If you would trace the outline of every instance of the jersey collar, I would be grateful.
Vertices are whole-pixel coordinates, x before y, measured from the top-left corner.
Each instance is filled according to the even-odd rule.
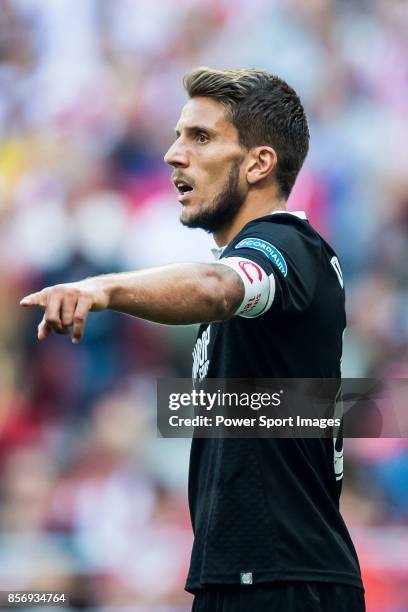
[[[288,214],[293,215],[303,220],[307,220],[306,212],[302,211],[297,211],[277,210],[272,211],[274,212],[268,213],[272,215],[277,214]],[[211,252],[215,260],[219,260],[223,252],[228,245],[224,245],[226,246],[220,247],[215,246],[211,248]]]
[[[268,214],[274,215],[272,214],[288,214],[293,215],[301,219],[306,220],[307,220],[307,217],[305,212],[303,211],[294,211],[280,210],[276,210]]]

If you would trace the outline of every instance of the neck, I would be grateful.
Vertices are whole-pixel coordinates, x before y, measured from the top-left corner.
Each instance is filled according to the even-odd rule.
[[[247,197],[242,206],[232,221],[226,226],[216,231],[213,235],[216,245],[220,247],[227,245],[241,230],[245,225],[251,221],[276,211],[287,211],[286,200],[278,197],[276,191],[271,193],[271,190],[260,190],[253,192],[249,192]]]

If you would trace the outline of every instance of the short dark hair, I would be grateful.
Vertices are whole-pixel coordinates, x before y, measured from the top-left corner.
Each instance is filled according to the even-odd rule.
[[[221,70],[199,67],[184,75],[183,84],[190,98],[201,96],[210,97],[224,104],[228,112],[230,120],[237,129],[240,144],[248,150],[254,146],[267,145],[273,147],[277,154],[276,181],[284,198],[288,197],[307,154],[309,146],[309,131],[305,111],[297,94],[285,81],[265,71],[256,69],[241,69]]]

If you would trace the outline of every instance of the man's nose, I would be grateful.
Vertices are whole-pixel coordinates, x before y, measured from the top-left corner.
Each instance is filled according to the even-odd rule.
[[[185,151],[181,145],[177,141],[173,143],[164,156],[164,162],[175,167],[187,167],[189,162],[188,163],[188,158]]]

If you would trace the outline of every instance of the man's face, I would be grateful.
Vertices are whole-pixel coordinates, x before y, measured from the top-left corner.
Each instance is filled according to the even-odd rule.
[[[176,128],[176,139],[165,155],[164,161],[173,166],[173,181],[179,194],[178,199],[182,206],[180,219],[183,224],[190,227],[200,227],[209,232],[215,232],[230,223],[246,198],[247,188],[245,178],[242,174],[241,168],[246,152],[239,143],[237,128],[227,119],[225,107],[219,102],[209,97],[197,97],[189,100],[183,109]]]

